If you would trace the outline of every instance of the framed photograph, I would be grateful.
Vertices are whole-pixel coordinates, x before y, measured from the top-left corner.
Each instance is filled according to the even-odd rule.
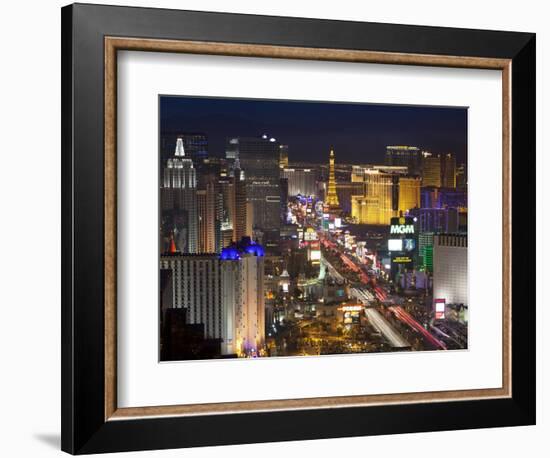
[[[62,450],[77,454],[535,424],[535,70],[535,34],[78,4],[62,8]]]

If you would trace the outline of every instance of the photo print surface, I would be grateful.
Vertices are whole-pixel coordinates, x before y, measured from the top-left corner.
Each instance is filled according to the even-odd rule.
[[[362,353],[463,350],[468,348],[467,193],[467,108],[176,96],[159,96],[159,361],[309,356]]]

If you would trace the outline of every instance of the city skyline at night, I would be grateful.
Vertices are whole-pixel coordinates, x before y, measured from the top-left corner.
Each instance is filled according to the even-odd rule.
[[[281,142],[292,146],[293,162],[314,162],[332,146],[338,153],[339,162],[349,164],[357,162],[357,154],[361,154],[364,163],[383,161],[386,145],[417,145],[429,151],[448,152],[455,154],[458,163],[467,163],[467,108],[332,102],[189,97],[183,96],[160,96],[160,120],[161,136],[166,133],[176,133],[180,131],[204,133],[209,137],[210,156],[224,157],[226,137],[252,137],[264,134],[274,137]]]
[[[159,163],[159,360],[164,361],[443,350],[468,349],[468,236],[467,109],[457,108],[160,96],[159,103],[160,126],[158,159]]]

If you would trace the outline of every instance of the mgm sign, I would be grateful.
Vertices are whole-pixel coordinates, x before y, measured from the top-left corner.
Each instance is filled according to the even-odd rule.
[[[415,221],[413,217],[406,216],[390,218],[390,234],[388,240],[388,250],[390,254],[392,272],[392,276],[402,269],[410,269],[414,268],[415,260],[417,253],[417,237]]]
[[[396,217],[391,219],[390,234],[394,235],[398,235],[415,234],[415,229],[414,222],[413,218],[409,217]]]

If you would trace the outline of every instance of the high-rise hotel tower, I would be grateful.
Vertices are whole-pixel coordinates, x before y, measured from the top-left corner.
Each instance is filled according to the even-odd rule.
[[[184,309],[184,324],[202,325],[204,339],[220,339],[222,355],[257,356],[263,352],[265,341],[264,256],[264,248],[245,237],[239,242],[224,248],[220,254],[163,254],[160,259],[161,270],[170,272],[170,288],[161,292],[161,297],[168,296],[167,301],[172,304],[171,308]]]
[[[235,162],[235,170],[243,171],[246,187],[246,202],[251,204],[250,211],[246,210],[247,217],[251,216],[253,229],[263,233],[263,242],[267,250],[277,246],[279,237],[281,220],[281,194],[279,161],[280,143],[274,138],[264,135],[260,137],[241,137],[231,138],[227,140],[226,155],[227,159]],[[247,229],[246,235],[251,235]],[[236,237],[241,234],[235,234]]]
[[[163,171],[161,191],[161,252],[167,252],[174,242],[177,251],[183,253],[196,253],[198,248],[198,232],[197,199],[196,193],[197,183],[196,171],[192,160],[186,156],[182,138],[177,138],[174,156],[167,159]]]
[[[352,217],[360,224],[379,225],[389,225],[391,218],[402,215],[409,210],[420,206],[420,177],[405,175],[401,173],[388,173],[373,169],[364,171],[363,194],[351,196]]]

